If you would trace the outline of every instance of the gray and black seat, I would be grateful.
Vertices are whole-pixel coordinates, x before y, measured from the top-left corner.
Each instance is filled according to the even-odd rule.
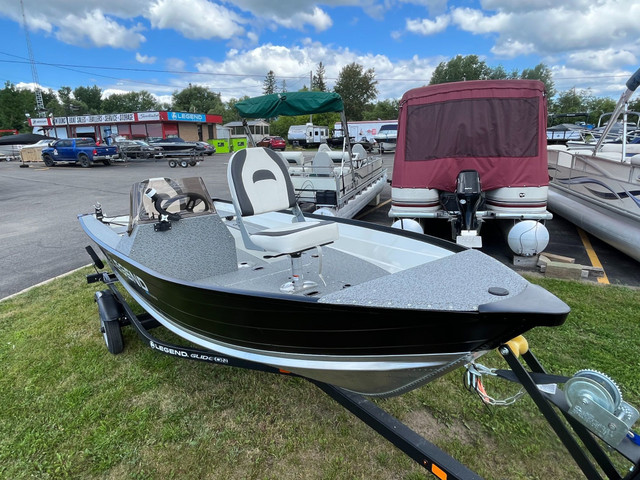
[[[246,248],[266,252],[265,257],[287,255],[291,257],[292,267],[292,280],[281,286],[282,291],[295,292],[316,286],[316,282],[304,282],[299,264],[302,252],[317,247],[321,255],[320,247],[338,239],[338,227],[335,222],[323,220],[319,221],[305,219],[296,200],[295,191],[285,163],[278,154],[268,149],[259,147],[240,150],[234,153],[228,163],[227,177],[239,228]],[[249,232],[243,218],[288,209],[293,209],[296,221],[286,225]]]

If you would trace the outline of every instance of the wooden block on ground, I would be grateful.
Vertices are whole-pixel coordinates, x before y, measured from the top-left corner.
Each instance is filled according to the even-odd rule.
[[[583,266],[578,264],[572,263],[566,263],[553,261],[549,261],[546,265],[545,275],[556,278],[560,278],[576,280],[580,280],[582,275]]]
[[[546,257],[551,261],[559,262],[564,263],[575,263],[575,259],[570,257],[563,256],[555,254],[545,252],[541,255],[544,255]]]

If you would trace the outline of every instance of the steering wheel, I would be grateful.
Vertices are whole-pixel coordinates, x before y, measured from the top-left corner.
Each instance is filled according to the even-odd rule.
[[[153,201],[155,208],[161,216],[165,216],[169,220],[176,221],[181,219],[183,217],[178,213],[171,213],[167,211],[167,208],[176,201],[180,201],[187,197],[187,202],[184,208],[187,212],[192,212],[200,200],[204,206],[204,211],[209,211],[209,204],[204,196],[195,192],[186,192],[170,197],[165,194],[160,194],[150,188],[145,194]]]

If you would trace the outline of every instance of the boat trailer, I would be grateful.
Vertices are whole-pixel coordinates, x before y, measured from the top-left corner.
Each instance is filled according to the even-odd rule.
[[[169,167],[174,168],[178,166],[178,165],[184,168],[191,166],[195,166],[204,160],[204,155],[202,152],[198,152],[194,150],[186,152],[165,152],[164,156],[168,161]]]
[[[511,369],[495,370],[494,374],[506,380],[519,383],[534,402],[588,480],[640,480],[640,435],[632,432],[631,427],[638,417],[638,411],[623,401],[615,384],[604,375],[590,370],[581,371],[571,378],[548,374],[523,339],[502,345],[498,350]],[[102,282],[109,288],[95,292],[94,299],[97,304],[101,329],[108,351],[113,354],[120,354],[124,348],[122,328],[129,325],[133,327],[142,341],[155,351],[171,356],[214,364],[290,376],[298,375],[266,365],[232,357],[214,351],[173,344],[156,338],[149,331],[162,325],[147,313],[136,315],[117,288],[118,280],[114,273],[100,272],[104,265],[91,246],[85,247],[94,262],[96,273],[87,275],[87,283]],[[336,386],[302,377],[311,382],[433,475],[441,480],[483,480],[480,476],[365,397]],[[624,476],[619,471],[606,452],[615,452],[634,464]],[[557,383],[565,383],[565,390],[554,388]]]

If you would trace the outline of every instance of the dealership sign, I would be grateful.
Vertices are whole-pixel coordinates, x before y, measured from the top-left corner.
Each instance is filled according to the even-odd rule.
[[[168,120],[179,121],[204,122],[206,121],[206,115],[204,114],[193,113],[183,112],[167,112],[167,116]]]

